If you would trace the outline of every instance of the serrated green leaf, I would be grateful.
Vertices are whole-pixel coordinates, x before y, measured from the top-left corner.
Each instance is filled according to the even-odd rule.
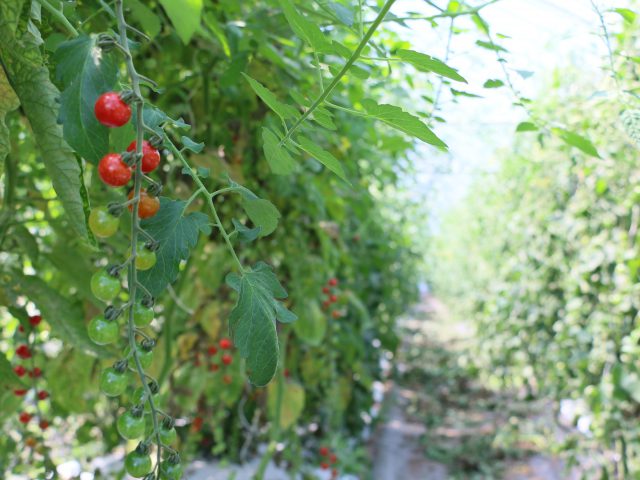
[[[194,141],[190,138],[186,136],[181,136],[181,140],[185,148],[195,153],[200,153],[204,148],[205,144],[201,142],[202,143],[198,143]]]
[[[109,129],[97,121],[94,112],[94,105],[99,95],[112,89],[117,79],[117,66],[110,54],[106,54],[96,44],[96,37],[81,36],[60,44],[54,55],[57,78],[63,88],[60,105],[60,120],[62,121],[64,137],[68,144],[76,150],[86,160],[95,164],[109,151]]]
[[[175,201],[161,196],[160,201],[160,209],[156,215],[141,222],[141,227],[159,243],[159,247],[156,253],[156,264],[149,270],[138,272],[138,279],[154,296],[158,296],[165,288],[177,278],[180,262],[188,258],[191,250],[196,246],[200,232],[209,234],[211,229],[207,215],[200,212],[185,213],[186,201]]]
[[[428,55],[411,50],[401,49],[397,51],[397,56],[404,61],[413,65],[417,70],[425,72],[432,72],[456,81],[467,83],[467,82],[458,72],[441,61]]]
[[[126,5],[131,11],[131,16],[140,23],[142,29],[149,37],[154,38],[161,32],[161,23],[159,18],[152,10],[139,0],[127,0]]]
[[[212,12],[206,12],[203,17],[204,21],[207,26],[213,33],[216,37],[220,43],[226,56],[230,58],[231,57],[231,53],[227,38],[222,25],[218,21]]]
[[[279,349],[276,328],[276,320],[295,318],[296,317],[277,301],[286,298],[287,294],[277,279],[271,268],[263,262],[259,262],[250,270],[243,273],[238,283],[238,276],[228,276],[227,283],[239,293],[238,300],[230,315],[230,329],[232,338],[242,357],[247,359],[247,369],[250,381],[257,386],[264,386],[272,379],[276,371],[279,357]]]
[[[330,111],[329,111],[323,107],[317,107],[312,114],[311,119],[320,125],[329,130],[337,130],[337,127],[333,121],[333,116]]]
[[[299,319],[293,324],[293,328],[297,336],[304,342],[314,346],[319,346],[325,335],[327,327],[327,316],[323,313],[315,300],[306,302],[298,308],[294,309]]]
[[[262,130],[263,146],[265,156],[273,173],[279,175],[287,175],[292,173],[296,168],[296,164],[295,162],[289,153],[284,147],[279,145],[279,140],[275,134],[264,126]]]
[[[458,90],[451,88],[450,90],[453,96],[462,96],[470,98],[482,98],[482,96],[463,91]]]
[[[199,27],[200,23],[203,5],[202,0],[160,0],[160,2],[175,28],[178,35],[184,44],[188,44],[192,37]]]
[[[317,160],[346,182],[350,183],[340,162],[329,152],[316,145],[315,143],[305,137],[298,136],[297,139],[301,149]]]
[[[267,106],[279,116],[282,120],[291,119],[296,119],[299,115],[295,108],[287,104],[280,102],[275,95],[260,83],[244,73],[241,73],[249,83],[254,92],[264,101]]]
[[[275,421],[276,415],[279,419],[279,427],[284,430],[294,425],[304,410],[305,400],[305,390],[298,382],[286,381],[281,387],[279,379],[270,384],[267,388],[267,411],[271,419]],[[278,388],[282,388],[279,416],[277,415],[278,401]]]
[[[231,233],[237,235],[240,242],[245,243],[249,243],[257,239],[261,231],[261,227],[259,226],[251,229],[247,227],[235,219],[232,219],[232,222],[235,228],[234,232]]]
[[[498,79],[488,79],[483,85],[484,88],[488,88],[489,89],[494,88],[498,88],[504,86],[504,82],[502,80]]]
[[[590,140],[574,132],[559,128],[553,128],[552,131],[562,139],[565,143],[569,145],[577,148],[585,153],[594,157],[601,158],[597,150]]]
[[[332,44],[322,32],[316,23],[311,22],[299,13],[290,0],[279,0],[279,3],[288,22],[295,34],[309,45],[315,50],[320,53],[336,53]]]
[[[383,122],[392,127],[432,145],[443,148],[448,148],[446,144],[439,138],[435,134],[432,130],[417,117],[407,112],[396,106],[385,104],[378,104],[371,100],[367,99],[362,102],[369,116]]]
[[[10,112],[18,108],[19,104],[18,98],[9,83],[4,70],[0,67],[0,175],[2,175],[4,167],[4,161],[6,156],[10,151],[10,147],[9,131],[5,122],[6,115]]]
[[[479,46],[486,49],[499,52],[508,52],[508,50],[494,43],[479,40],[475,43]]]
[[[277,226],[280,214],[276,207],[272,203],[267,200],[258,198],[254,199],[247,199],[245,198],[242,203],[243,208],[251,220],[256,226],[261,228],[260,238],[266,236],[272,233]]]
[[[522,122],[518,124],[516,128],[516,132],[524,132],[537,131],[538,127],[534,124],[531,122]]]
[[[13,88],[28,119],[43,161],[49,177],[66,213],[66,219],[75,232],[82,237],[87,237],[87,228],[80,190],[81,184],[80,169],[73,151],[63,138],[62,128],[57,122],[59,92],[49,79],[49,71],[44,65],[39,48],[28,42],[24,42],[14,37],[10,17],[5,11],[8,7],[8,3],[1,2],[3,10],[0,14],[0,58],[8,79]]]

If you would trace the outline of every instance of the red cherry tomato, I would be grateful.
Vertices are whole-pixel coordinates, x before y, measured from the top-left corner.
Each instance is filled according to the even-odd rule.
[[[29,390],[25,389],[15,389],[14,392],[15,395],[18,396],[24,396],[27,392]]]
[[[320,446],[319,453],[320,455],[324,457],[328,456],[329,454],[329,448],[325,446],[321,447]]]
[[[131,180],[131,169],[122,160],[122,158],[119,154],[111,153],[104,156],[100,161],[98,167],[99,175],[103,182],[110,186],[117,187],[126,185]]]
[[[29,322],[33,327],[38,326],[41,322],[42,319],[40,315],[29,316]]]
[[[148,141],[144,140],[143,142],[142,151],[143,157],[142,155],[141,169],[143,173],[147,173],[151,172],[157,168],[160,162],[161,157],[159,151],[151,145]],[[127,151],[130,152],[134,152],[136,149],[136,142],[135,140],[128,146]]]
[[[224,383],[228,385],[232,383],[232,377],[229,375],[224,375],[222,380],[223,380]]]
[[[19,421],[24,424],[26,424],[31,420],[32,416],[26,412],[22,412],[19,417]]]
[[[333,287],[338,285],[338,280],[336,278],[332,278],[328,281],[328,285]]]
[[[231,364],[233,360],[232,356],[228,354],[223,354],[225,355],[222,355],[221,359],[224,365],[229,365]]]
[[[219,345],[221,349],[226,350],[231,349],[232,347],[232,343],[230,339],[224,338],[219,341]]]
[[[23,344],[19,346],[16,350],[16,355],[21,358],[23,359],[27,359],[31,357],[31,353],[28,347],[28,346]]]
[[[48,398],[49,396],[48,392],[43,390],[38,392],[38,399],[40,400],[44,400]]]
[[[138,206],[138,216],[143,219],[151,217],[155,215],[158,211],[160,207],[160,203],[158,198],[147,195],[146,189],[141,189],[140,194],[140,200]],[[133,198],[133,190],[131,190],[128,196],[129,199]],[[129,205],[129,210],[132,211],[133,210],[133,206]]]
[[[127,123],[131,116],[131,107],[123,101],[119,94],[115,92],[108,92],[101,95],[97,100],[94,107],[94,112],[97,119],[100,123],[108,127],[119,127]]]
[[[42,430],[46,430],[48,428],[49,424],[50,423],[46,420],[42,420],[39,422],[39,426]]]
[[[17,365],[19,366],[14,367],[14,371],[18,377],[22,377],[27,373],[26,368],[21,365]]]

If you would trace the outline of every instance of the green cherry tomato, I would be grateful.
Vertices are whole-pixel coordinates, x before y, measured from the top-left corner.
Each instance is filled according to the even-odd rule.
[[[88,326],[88,334],[93,342],[99,345],[105,345],[113,343],[117,341],[119,337],[119,325],[114,321],[109,321],[105,319],[103,315],[98,315],[91,320]]]
[[[126,439],[137,439],[142,437],[145,432],[145,421],[143,415],[135,416],[131,411],[127,411],[119,417],[117,421],[117,429],[121,436]]]
[[[144,243],[137,243],[135,265],[138,270],[147,270],[151,268],[155,265],[156,261],[156,253],[146,248]]]
[[[148,407],[147,403],[147,399],[145,396],[145,392],[143,387],[142,386],[135,389],[132,395],[131,402],[135,405],[140,405],[144,403],[146,408]],[[153,395],[154,400],[156,396],[157,395]]]
[[[162,443],[169,446],[175,443],[177,439],[177,433],[175,428],[167,428],[162,424],[159,429],[159,433]]]
[[[111,237],[118,230],[119,222],[119,218],[111,215],[105,207],[97,207],[91,211],[88,222],[91,230],[96,237],[103,238]]]
[[[183,471],[181,463],[172,463],[166,460],[161,463],[160,472],[160,480],[180,480],[182,477]]]
[[[121,395],[126,389],[128,382],[128,378],[126,372],[119,372],[112,367],[106,369],[102,371],[100,383],[101,390],[106,396],[113,397]]]
[[[148,369],[151,365],[153,360],[153,351],[147,351],[142,348],[140,344],[136,344],[136,347],[141,365],[144,370]],[[129,361],[129,368],[134,371],[137,369],[135,361],[132,356]],[[129,358],[130,349],[128,346],[125,350],[125,355]]]
[[[152,462],[150,456],[147,454],[142,454],[134,450],[128,454],[125,459],[125,468],[128,474],[136,478],[142,478],[150,472],[152,468]]]
[[[134,304],[134,323],[136,327],[140,328],[144,328],[150,324],[154,317],[154,312],[152,308],[148,308],[138,303]]]
[[[109,302],[115,298],[120,292],[121,286],[119,278],[109,275],[106,270],[101,270],[93,274],[90,283],[92,293],[99,299],[105,302]]]

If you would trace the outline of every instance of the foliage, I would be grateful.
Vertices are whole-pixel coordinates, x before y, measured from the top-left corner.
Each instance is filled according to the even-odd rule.
[[[579,71],[559,71],[532,113],[532,121],[520,125],[515,150],[503,156],[498,171],[479,175],[464,204],[458,207],[447,221],[434,252],[433,276],[439,292],[457,300],[458,314],[474,320],[479,338],[475,358],[487,375],[507,385],[525,389],[531,394],[575,401],[582,431],[578,443],[597,459],[596,469],[603,479],[622,471],[625,478],[640,467],[640,446],[637,421],[638,403],[638,286],[638,181],[637,146],[634,142],[633,115],[636,98],[623,92],[631,91],[637,71],[637,59],[612,57],[613,79],[600,86],[589,82]],[[634,52],[638,32],[635,17],[625,22],[618,36],[617,52]],[[593,452],[619,451],[616,463],[605,455]],[[595,89],[608,91],[602,96],[587,96]],[[619,111],[628,111],[621,121]],[[566,448],[577,448],[572,442]]]
[[[409,100],[399,107],[404,89],[389,67],[368,55],[379,54],[414,66],[428,90],[465,79],[440,60],[413,50],[382,22],[394,2],[329,2],[257,1],[125,1],[126,29],[109,2],[64,2],[11,0],[0,3],[0,146],[3,202],[0,217],[0,287],[2,336],[0,362],[3,453],[0,468],[6,475],[19,469],[40,477],[68,456],[47,433],[34,447],[16,431],[18,404],[9,390],[20,381],[11,371],[18,345],[18,323],[26,312],[42,312],[43,372],[53,391],[50,408],[57,428],[74,438],[75,456],[87,469],[91,460],[119,444],[114,417],[142,399],[149,419],[156,420],[156,401],[180,421],[178,443],[185,459],[199,452],[238,461],[255,454],[259,442],[285,442],[292,453],[325,439],[344,455],[340,467],[358,473],[363,467],[360,448],[343,440],[362,431],[372,402],[371,386],[381,376],[380,358],[397,347],[394,319],[415,298],[417,278],[415,241],[401,201],[393,203],[388,197],[412,171],[404,158],[414,145],[408,135],[443,149],[445,145]],[[143,396],[131,384],[117,401],[98,394],[101,372],[119,358],[118,348],[93,346],[84,329],[105,306],[92,295],[90,278],[108,265],[128,268],[126,287],[113,301],[133,311],[135,301],[154,295],[157,305],[150,332],[157,340],[150,369],[137,372]],[[163,160],[148,188],[164,185],[159,214],[137,225],[136,213],[141,180],[138,157],[132,199],[101,183],[96,165],[106,152],[123,152],[133,140],[152,132],[161,138]],[[133,87],[134,121],[110,130],[97,122],[92,108],[97,97],[109,90],[124,92]],[[96,239],[86,225],[91,209],[108,206],[122,215],[118,231],[106,241]],[[138,275],[124,252],[136,250],[136,234],[152,237],[157,263]],[[441,17],[475,14],[479,10],[454,1]],[[339,279],[334,301],[322,304],[322,288],[331,277]],[[277,456],[294,471],[307,469],[298,456]],[[227,353],[227,318],[240,356]],[[317,424],[320,428],[298,436],[296,424]],[[154,395],[142,374],[156,378],[160,391]],[[267,389],[260,388],[276,374],[279,380]],[[135,360],[142,354],[131,348],[126,355]],[[128,317],[129,347],[135,332]],[[144,98],[136,91],[139,80]]]

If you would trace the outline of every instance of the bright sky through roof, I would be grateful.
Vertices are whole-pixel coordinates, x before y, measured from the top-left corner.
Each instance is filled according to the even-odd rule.
[[[462,198],[475,170],[490,168],[495,162],[495,151],[507,147],[513,142],[515,126],[528,117],[523,110],[512,105],[513,97],[508,88],[486,89],[481,87],[487,79],[504,77],[494,52],[476,46],[475,41],[485,39],[467,17],[456,22],[456,26],[467,29],[465,33],[453,37],[452,49],[448,63],[459,71],[468,81],[469,85],[461,85],[459,89],[481,95],[481,99],[463,98],[457,103],[452,103],[450,95],[444,96],[441,113],[448,123],[435,125],[436,132],[450,147],[448,161],[428,146],[421,146],[417,157],[419,194],[428,191],[436,217],[451,205]],[[589,0],[502,0],[481,11],[494,33],[508,35],[509,39],[496,39],[497,43],[508,49],[506,66],[521,93],[526,97],[535,99],[556,68],[576,64],[587,74],[597,77],[605,74],[602,69],[606,48],[601,37],[596,34],[601,32],[599,20]],[[403,37],[410,39],[414,49],[440,58],[444,56],[449,21],[442,21],[437,29],[430,28],[423,22],[414,22],[408,37],[404,29]],[[399,0],[392,11],[398,15],[409,11],[433,14],[434,10],[421,0]],[[627,6],[626,0],[600,0],[596,2],[602,10]],[[621,17],[610,13],[605,17],[608,24],[614,25]],[[531,71],[533,75],[525,80],[515,70]]]

